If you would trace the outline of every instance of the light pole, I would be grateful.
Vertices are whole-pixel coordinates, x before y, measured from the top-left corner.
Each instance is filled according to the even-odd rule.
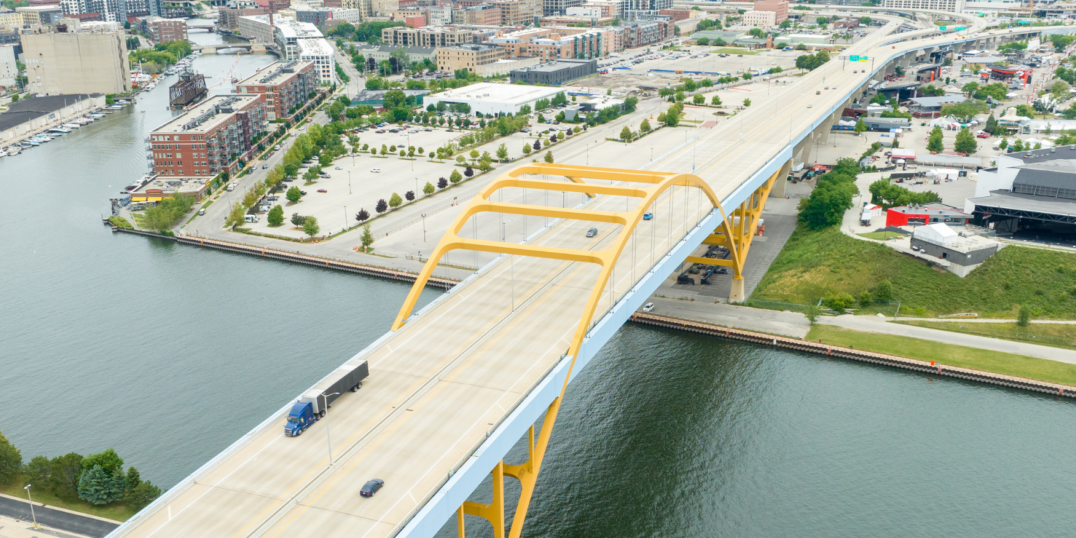
[[[33,508],[32,499],[30,492],[30,487],[31,489],[32,484],[27,484],[24,488],[27,492],[28,497],[30,505],[33,522],[33,528],[38,529],[42,528],[36,523],[36,515]]]
[[[349,169],[348,173],[349,183],[349,195],[352,194],[351,181],[351,172]]]
[[[329,461],[329,466],[333,465],[332,453],[331,444],[331,440],[328,421],[326,423],[326,430],[328,447]],[[328,407],[327,401],[329,397],[341,394],[337,392],[325,395],[326,401],[326,407]],[[326,418],[328,415],[326,413]],[[327,412],[327,408],[325,411]]]
[[[426,240],[426,236],[425,219],[426,214],[422,212],[423,232],[423,241],[425,244]]]

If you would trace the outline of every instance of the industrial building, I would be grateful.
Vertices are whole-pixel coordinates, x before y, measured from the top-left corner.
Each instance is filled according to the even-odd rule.
[[[910,242],[911,247],[925,256],[936,258],[938,264],[960,277],[964,277],[997,252],[999,245],[996,241],[983,237],[959,233],[945,224],[938,223],[919,227],[914,230]]]
[[[972,216],[955,208],[941,204],[929,204],[894,207],[888,209],[886,213],[886,226],[919,226],[937,223],[943,223],[952,226],[958,225],[963,227]]]
[[[22,35],[23,56],[29,80],[27,89],[39,94],[52,95],[83,93],[121,94],[131,91],[130,70],[126,45],[126,37],[123,32],[109,33],[47,33]]]
[[[479,112],[485,115],[492,114],[517,114],[524,105],[530,106],[533,111],[537,101],[543,99],[549,99],[564,90],[556,88],[537,86],[479,83],[426,96],[425,105],[436,105],[442,101],[448,104],[459,103],[470,105],[472,112]]]
[[[150,137],[151,157],[154,172],[160,176],[192,178],[207,178],[225,170],[232,172],[239,170],[239,160],[248,161],[253,158],[255,150],[254,137],[264,131],[268,120],[264,94],[222,95],[215,96],[196,106],[153,131]]]
[[[0,88],[7,88],[14,87],[17,83],[17,77],[19,73],[15,53],[15,49],[13,45],[0,45]]]
[[[588,60],[560,60],[549,63],[511,71],[510,75],[512,84],[522,83],[531,84],[558,85],[592,75],[597,74],[597,59]]]
[[[998,155],[996,167],[981,170],[976,185],[975,196],[966,201],[964,210],[974,215],[982,225],[992,228],[999,234],[1056,241],[1070,245],[1076,238],[1076,146],[1062,146],[1054,148]]]
[[[105,96],[101,94],[77,94],[73,95],[59,95],[27,98],[8,105],[8,109],[0,115],[0,145],[8,145],[32,133],[61,124],[69,119],[105,106]]]
[[[309,102],[317,86],[314,61],[277,61],[235,85],[237,94],[263,94],[265,98],[268,120],[285,119],[289,120]]]

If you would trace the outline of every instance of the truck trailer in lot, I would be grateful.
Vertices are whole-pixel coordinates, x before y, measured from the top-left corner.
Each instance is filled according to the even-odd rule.
[[[328,409],[337,398],[347,391],[356,391],[361,388],[362,382],[369,374],[369,369],[366,361],[362,361],[357,365],[344,365],[338,368],[311,389],[305,392],[293,406],[289,413],[285,427],[285,435],[290,437],[299,436],[316,421],[325,416]]]

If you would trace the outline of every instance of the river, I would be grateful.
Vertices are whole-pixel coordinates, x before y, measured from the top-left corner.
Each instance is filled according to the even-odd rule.
[[[786,351],[628,325],[570,387],[542,472],[527,526],[526,536],[1044,536],[1072,534],[1076,496],[1072,469],[1076,469],[1076,407],[1070,401]],[[400,284],[109,233],[99,222],[110,196],[145,172],[144,137],[167,118],[167,81],[131,107],[17,157],[0,159],[1,214],[0,297],[0,430],[21,449],[24,459],[114,448],[146,478],[166,487],[176,483],[330,370],[387,331],[409,287]],[[273,61],[271,55],[205,56],[194,64],[215,85]],[[194,33],[191,40],[205,44],[220,43],[220,36]]]

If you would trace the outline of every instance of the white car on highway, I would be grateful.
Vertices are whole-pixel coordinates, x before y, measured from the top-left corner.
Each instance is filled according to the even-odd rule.
[[[373,168],[369,171],[372,173],[379,173],[382,171],[378,168]]]

